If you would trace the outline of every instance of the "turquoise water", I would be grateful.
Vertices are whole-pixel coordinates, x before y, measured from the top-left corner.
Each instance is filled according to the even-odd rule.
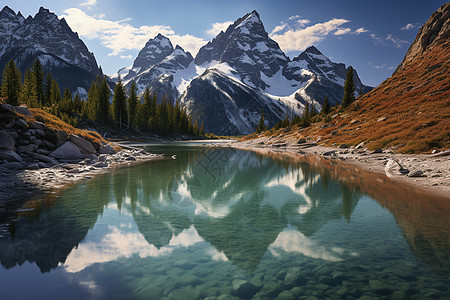
[[[232,149],[171,145],[149,147],[150,151],[169,154],[167,160],[149,162],[96,177],[73,186],[60,193],[33,200],[25,205],[23,211],[0,222],[4,231],[0,233],[0,299],[314,299],[356,299],[361,298],[412,299],[450,299],[449,260],[450,226],[447,220],[450,205],[441,199],[400,192],[395,201],[375,199],[371,195],[394,193],[390,186],[384,186],[376,193],[370,188],[350,186],[334,177],[333,172],[308,162]]]

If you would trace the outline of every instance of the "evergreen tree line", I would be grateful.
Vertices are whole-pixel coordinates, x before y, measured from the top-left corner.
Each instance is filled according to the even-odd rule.
[[[142,133],[149,133],[162,135],[179,134],[204,135],[203,122],[200,127],[197,120],[193,121],[186,111],[177,101],[175,105],[165,97],[159,105],[156,100],[157,96],[154,92],[153,96],[146,87],[142,100],[138,99],[136,84],[132,82],[128,98],[121,80],[116,84],[112,101],[110,105],[111,92],[106,77],[97,77],[92,83],[88,92],[87,102],[80,98],[78,94],[72,95],[70,89],[66,87],[62,95],[57,82],[52,79],[51,72],[45,75],[41,61],[36,58],[31,67],[27,69],[23,77],[13,59],[4,67],[0,90],[0,94],[7,103],[13,105],[25,104],[29,107],[36,108],[42,108],[59,117],[65,122],[75,126],[81,121],[88,119],[98,123],[119,128],[133,128]]]

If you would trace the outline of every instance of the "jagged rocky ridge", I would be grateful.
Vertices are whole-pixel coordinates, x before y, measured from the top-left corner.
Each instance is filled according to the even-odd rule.
[[[313,103],[316,110],[319,110],[326,95],[332,104],[340,103],[343,96],[343,89],[347,68],[344,64],[332,62],[315,47],[310,47],[291,61],[275,41],[271,39],[266,31],[258,13],[254,11],[239,19],[200,49],[195,59],[178,46],[174,49],[169,39],[161,35],[149,40],[139,54],[131,68],[123,68],[118,72],[123,78],[124,82],[128,87],[133,79],[136,83],[141,94],[148,85],[151,91],[157,92],[159,102],[166,94],[172,101],[179,100],[192,115],[194,119],[204,122],[205,130],[219,134],[236,134],[253,132],[258,123],[261,112],[264,108],[267,126],[272,126],[289,114],[302,114],[306,102]],[[355,71],[354,75],[356,91],[365,93],[372,88],[363,85]]]
[[[36,57],[40,59],[43,65],[45,72],[50,72],[61,88],[69,87],[72,91],[85,95],[93,79],[98,75],[103,75],[97,64],[94,54],[90,52],[84,43],[79,37],[77,33],[73,32],[64,19],[58,19],[58,17],[47,9],[41,7],[38,13],[33,17],[29,16],[25,19],[20,12],[16,13],[6,5],[0,12],[0,68],[2,71],[9,60],[14,59],[23,74],[27,68],[31,66]]]

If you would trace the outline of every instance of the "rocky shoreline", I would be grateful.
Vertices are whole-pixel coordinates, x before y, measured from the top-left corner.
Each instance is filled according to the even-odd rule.
[[[397,181],[424,189],[428,192],[450,198],[450,164],[449,151],[437,152],[433,154],[397,154],[392,151],[379,149],[372,151],[364,147],[364,142],[354,147],[350,147],[344,144],[340,145],[337,148],[321,146],[314,141],[306,138],[300,138],[294,135],[285,135],[287,136],[282,135],[269,137],[263,136],[254,139],[243,141],[238,141],[227,144],[227,146],[247,150],[262,150],[272,152],[285,152],[285,151],[299,155],[318,155],[326,159],[334,160],[348,163],[369,171],[384,174],[391,179]]]
[[[11,203],[57,189],[81,180],[87,180],[98,174],[107,172],[111,169],[150,160],[165,159],[162,155],[151,154],[139,149],[128,148],[124,149],[114,144],[110,144],[103,139],[90,141],[80,136],[46,126],[42,121],[28,122],[24,116],[32,115],[26,107],[16,107],[6,104],[0,104],[0,213],[10,207]]]

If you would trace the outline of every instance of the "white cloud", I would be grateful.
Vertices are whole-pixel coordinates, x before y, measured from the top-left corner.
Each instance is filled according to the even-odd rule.
[[[60,16],[65,18],[70,27],[81,36],[88,39],[99,39],[102,45],[111,50],[108,56],[116,56],[127,50],[140,50],[150,38],[153,38],[160,33],[171,39],[174,45],[178,44],[186,50],[195,55],[201,46],[207,42],[202,39],[191,35],[178,35],[172,30],[170,26],[164,25],[143,26],[135,27],[129,23],[130,18],[118,21],[107,20],[103,18],[90,16],[78,8],[71,8],[64,11],[65,15]]]
[[[334,32],[334,35],[343,35],[348,33],[352,31],[351,30],[350,28],[340,28]]]
[[[291,21],[296,19],[301,17],[298,15],[296,15],[294,16],[289,17],[289,21],[290,19]]]
[[[310,23],[310,20],[306,19],[299,19],[301,20],[297,20],[297,23],[302,26],[306,26],[305,25]]]
[[[287,31],[282,34],[271,34],[271,38],[278,42],[278,43],[283,50],[287,52],[290,51],[300,51],[304,50],[309,46],[322,40],[328,35],[339,31],[342,32],[340,26],[344,24],[349,22],[349,20],[343,19],[339,19],[333,18],[332,20],[322,23],[318,23],[308,27],[304,28],[295,29],[291,29]]]
[[[120,55],[120,58],[125,59],[132,59],[132,55]]]
[[[224,31],[225,33],[226,29],[234,22],[228,21],[226,22],[221,22],[223,23],[218,22],[214,23],[210,29],[205,32],[210,36],[214,37],[218,35],[221,31]]]
[[[404,31],[409,30],[416,28],[418,28],[420,25],[420,23],[409,23],[404,26],[400,28],[400,29]]]
[[[367,30],[363,27],[360,28],[354,31],[355,34],[359,35],[359,34],[368,32],[368,30]]]
[[[79,4],[81,5],[79,6],[86,6],[90,7],[95,5],[97,0],[88,0],[87,2]]]
[[[390,34],[388,34],[386,38],[386,40],[391,41],[397,49],[398,48],[402,48],[404,44],[406,44],[409,42],[407,41],[395,38]]]
[[[288,27],[288,25],[284,23],[281,24],[283,25],[279,25],[274,28],[270,34],[271,35],[273,35],[278,32],[282,31]]]

